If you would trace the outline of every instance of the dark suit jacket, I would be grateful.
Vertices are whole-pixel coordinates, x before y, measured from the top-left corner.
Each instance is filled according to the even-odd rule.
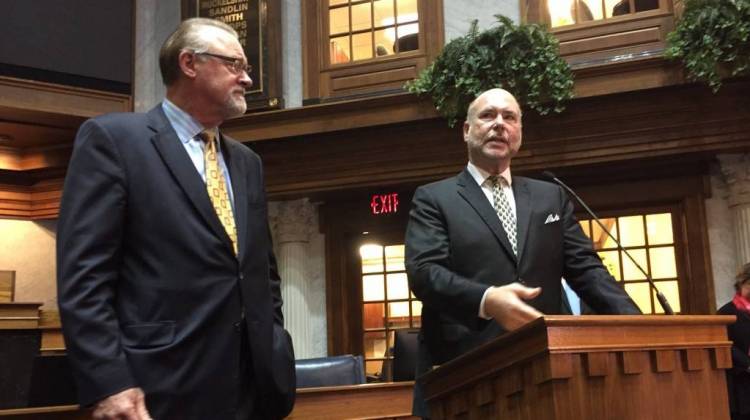
[[[516,202],[518,258],[514,254],[497,214],[477,183],[466,169],[457,176],[418,188],[415,193],[406,234],[406,266],[412,291],[423,303],[419,357],[417,371],[418,375],[504,333],[496,322],[479,318],[478,311],[481,299],[487,288],[519,281],[530,287],[542,286],[542,294],[528,303],[545,314],[557,314],[561,308],[561,277],[565,278],[571,287],[600,314],[640,313],[636,306],[611,277],[592,248],[590,240],[585,236],[573,214],[573,206],[562,189],[554,184],[521,177],[513,177],[512,185]],[[418,385],[415,390],[415,414],[425,416],[427,412]]]
[[[283,326],[279,280],[268,227],[262,163],[258,156],[241,144],[224,136],[221,143],[232,181],[239,248],[238,258],[234,256],[231,243],[210,202],[204,183],[159,105],[146,114],[131,113],[106,115],[86,121],[79,130],[65,182],[58,228],[58,299],[69,358],[75,374],[81,404],[88,405],[129,387],[140,386],[146,392],[147,407],[155,418],[233,419],[238,400],[241,328],[248,332],[253,371],[253,383],[269,418],[282,417],[292,409],[295,386],[292,341]],[[245,322],[240,322],[244,302]]]
[[[750,357],[748,354],[750,347],[750,315],[745,312],[738,310],[731,301],[718,310],[718,314],[723,315],[734,315],[738,318],[736,322],[728,326],[728,334],[729,338],[733,343],[732,350],[733,368],[727,371],[727,378],[731,412],[735,414],[750,415],[750,371]]]

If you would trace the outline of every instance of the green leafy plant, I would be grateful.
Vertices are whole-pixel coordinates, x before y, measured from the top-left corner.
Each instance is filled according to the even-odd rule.
[[[705,82],[716,92],[721,87],[723,75],[738,76],[750,74],[750,0],[686,0],[683,14],[674,30],[667,36],[668,46],[665,56],[672,59],[680,59],[683,63],[690,79]]]
[[[494,15],[499,24],[480,33],[474,20],[467,35],[455,39],[448,43],[433,63],[422,71],[417,79],[406,83],[406,89],[421,96],[430,96],[438,112],[447,119],[451,128],[460,119],[464,118],[468,105],[480,93],[491,88],[500,87],[512,92],[519,103],[546,115],[549,111],[562,112],[565,102],[573,97],[573,77],[569,66],[559,55],[559,45],[556,39],[541,26],[536,24],[515,25],[511,19],[501,15]]]

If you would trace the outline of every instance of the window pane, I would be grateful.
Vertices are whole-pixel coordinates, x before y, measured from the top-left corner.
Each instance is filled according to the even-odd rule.
[[[407,277],[406,273],[397,273],[395,274],[387,274],[387,297],[389,300],[402,299],[409,299],[409,289],[408,284]]]
[[[628,256],[623,254],[621,256],[623,264],[623,280],[641,280],[646,278],[645,276],[631,260]],[[642,268],[648,272],[648,267],[645,249],[628,250],[629,253]]]
[[[353,57],[353,61],[368,59],[373,57],[372,44],[372,35],[371,31],[366,33],[358,34],[352,36]]]
[[[576,22],[572,13],[574,9],[573,0],[547,0],[547,5],[551,21],[551,26],[554,27],[569,25]]]
[[[409,302],[406,301],[402,302],[397,302],[389,303],[389,323],[391,327],[408,327],[409,307]]]
[[[348,3],[348,0],[329,0],[329,5],[332,6],[337,5],[344,4]]]
[[[421,319],[422,304],[421,301],[413,301],[411,302],[412,312],[412,325],[413,327],[417,327],[420,325],[419,322]]]
[[[379,303],[365,303],[362,312],[362,327],[366,329],[377,328],[385,328],[385,304]]]
[[[360,246],[360,254],[362,262],[362,273],[383,272],[383,247],[379,245],[371,244]]]
[[[661,282],[656,282],[656,286],[666,298],[669,304],[676,314],[681,311],[680,305],[679,294],[679,287],[677,281],[659,281]],[[658,313],[664,313],[664,312],[656,298],[655,292],[653,298],[654,298],[655,312]]]
[[[603,18],[603,13],[602,4],[601,0],[582,0],[577,4],[579,4],[578,17],[579,17],[578,21],[583,22],[587,20],[599,20]]]
[[[395,24],[394,15],[393,0],[375,0],[374,5],[374,14],[375,22],[374,26],[387,26]]]
[[[371,376],[380,376],[382,369],[382,360],[380,361],[367,361],[366,364],[366,375]]]
[[[619,257],[619,251],[602,251],[597,253],[602,260],[603,264],[614,278],[619,281],[623,279],[620,272]]]
[[[649,249],[649,254],[651,265],[651,275],[653,279],[673,278],[677,278],[676,263],[674,249],[674,247],[661,247]]]
[[[648,239],[649,245],[671,244],[674,240],[672,228],[672,218],[670,213],[664,213],[662,214],[652,214],[646,216],[646,220]]]
[[[623,247],[644,246],[645,242],[643,220],[642,216],[638,215],[636,216],[630,216],[618,218],[619,229],[621,238],[619,239]]]
[[[594,221],[591,221],[591,226],[593,234],[592,240],[594,244],[594,249],[604,249],[617,248],[616,243],[612,240],[610,236],[605,233],[599,224]],[[600,219],[605,228],[617,239],[616,219],[612,218],[607,218],[605,219]]]
[[[344,36],[331,39],[330,52],[330,59],[332,64],[346,63],[350,61],[349,56],[350,51],[349,36]]]
[[[591,238],[590,225],[590,221],[586,220],[580,220],[579,223],[583,232],[587,237]]]
[[[418,17],[417,0],[397,0],[397,10],[398,14],[397,18],[397,22],[400,23],[417,21]]]
[[[419,48],[419,40],[418,33],[419,29],[418,24],[414,24],[402,25],[397,27],[397,46],[398,52],[402,52],[416,50]]]
[[[637,305],[644,314],[649,314],[653,312],[651,306],[649,287],[648,283],[626,283],[624,286],[625,290]]]
[[[362,277],[363,287],[363,301],[381,301],[385,299],[384,292],[384,279],[382,273],[378,275],[366,275]]]
[[[329,9],[329,34],[331,35],[341,33],[346,33],[350,31],[349,24],[349,7],[339,7],[341,8]]]
[[[389,55],[394,54],[393,45],[395,38],[395,28],[386,28],[388,29],[379,30],[375,31],[375,52],[377,57]]]
[[[402,243],[401,245],[385,246],[386,267],[386,271],[390,272],[393,271],[405,271],[404,259],[405,247]]]
[[[386,346],[385,331],[380,331],[378,332],[366,332],[364,335],[364,348],[365,358],[385,357],[387,348]]]
[[[351,30],[354,31],[363,30],[372,28],[371,3],[367,2],[368,3],[364,3],[351,6],[352,16],[352,26]]]

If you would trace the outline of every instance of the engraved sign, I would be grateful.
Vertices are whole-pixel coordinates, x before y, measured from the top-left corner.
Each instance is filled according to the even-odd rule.
[[[280,14],[276,8],[279,2],[264,0],[186,0],[186,17],[196,16],[219,20],[231,26],[238,34],[239,41],[243,48],[249,64],[253,67],[250,77],[253,82],[253,87],[246,92],[246,98],[248,105],[248,110],[256,110],[270,108],[276,108],[281,105],[280,68],[278,64],[279,48],[269,44],[277,41],[278,36],[274,36],[280,29]],[[274,33],[269,34],[269,18],[274,26]]]

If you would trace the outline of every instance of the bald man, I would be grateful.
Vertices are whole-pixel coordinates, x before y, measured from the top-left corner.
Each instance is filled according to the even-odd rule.
[[[638,308],[606,270],[573,214],[574,208],[563,190],[555,184],[511,175],[511,161],[522,145],[522,114],[519,104],[511,93],[501,89],[491,89],[478,96],[469,106],[463,130],[469,161],[466,168],[457,176],[420,187],[415,191],[406,234],[406,266],[411,290],[423,303],[417,370],[419,376],[483,343],[545,314],[559,313],[562,299],[561,281],[563,277],[585,302],[600,314],[640,314]],[[414,415],[429,418],[429,410],[423,398],[421,385],[417,381],[414,398]]]

